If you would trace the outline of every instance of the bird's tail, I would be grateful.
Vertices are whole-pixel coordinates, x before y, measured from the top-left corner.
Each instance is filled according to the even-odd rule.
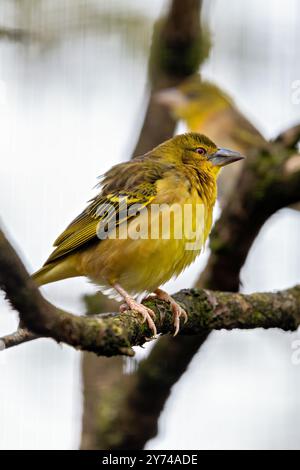
[[[40,286],[50,283],[58,281],[64,279],[72,277],[81,276],[75,268],[71,260],[66,259],[63,261],[58,263],[56,262],[50,263],[43,266],[31,276],[34,281]]]
[[[51,273],[53,266],[51,265],[45,265],[31,276],[34,281],[40,286],[51,282],[53,282],[55,281],[51,279]]]

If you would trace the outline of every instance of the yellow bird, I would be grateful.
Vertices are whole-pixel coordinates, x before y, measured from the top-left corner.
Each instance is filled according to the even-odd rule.
[[[33,275],[36,282],[41,285],[76,276],[86,276],[99,286],[101,290],[109,294],[121,297],[126,303],[126,307],[140,313],[155,335],[154,312],[136,300],[136,295],[154,293],[160,298],[171,303],[174,319],[175,335],[179,329],[180,316],[187,317],[185,311],[165,292],[158,288],[174,276],[178,276],[198,255],[210,232],[212,221],[212,213],[217,194],[216,179],[222,166],[244,158],[240,153],[218,147],[206,136],[194,132],[173,137],[144,155],[113,167],[103,176],[99,193],[86,208],[66,229],[54,243],[55,249],[40,270]]]

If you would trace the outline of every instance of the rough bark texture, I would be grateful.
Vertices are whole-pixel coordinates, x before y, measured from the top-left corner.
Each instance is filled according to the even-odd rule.
[[[0,338],[0,351],[13,347],[26,342],[34,340],[39,338],[39,336],[31,332],[25,328],[20,328],[15,332],[13,333]]]

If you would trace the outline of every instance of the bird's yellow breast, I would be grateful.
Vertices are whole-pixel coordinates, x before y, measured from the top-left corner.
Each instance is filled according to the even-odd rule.
[[[105,287],[118,283],[126,290],[133,294],[153,291],[174,276],[179,275],[199,254],[211,229],[213,204],[207,204],[199,195],[197,189],[192,189],[186,180],[178,179],[173,175],[171,181],[166,178],[158,182],[157,195],[149,206],[138,216],[132,219],[127,225],[126,234],[122,239],[118,238],[103,240],[80,255],[81,269],[84,275],[88,276],[95,282]]]

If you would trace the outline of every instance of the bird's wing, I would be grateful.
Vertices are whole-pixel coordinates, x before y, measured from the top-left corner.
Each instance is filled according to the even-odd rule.
[[[140,209],[147,206],[153,199],[156,193],[155,185],[148,183],[139,187],[134,191],[118,191],[105,195],[100,194],[92,202],[67,228],[56,240],[54,244],[56,248],[47,260],[45,265],[54,261],[76,250],[81,248],[88,243],[97,239],[97,235],[101,222],[104,224],[100,228],[110,227],[111,228],[116,227],[129,218],[128,211],[133,204],[138,204]]]
[[[99,227],[99,223],[105,218],[105,224],[109,225],[114,217],[115,227],[129,218],[127,213],[129,208],[134,204],[139,204],[139,208],[145,207],[152,201],[156,194],[156,182],[163,177],[164,173],[170,169],[170,166],[151,161],[142,157],[141,158],[117,165],[110,170],[104,177],[101,193],[93,199],[86,209],[76,218],[72,222],[58,238],[54,242],[55,249],[47,260],[45,265],[51,263],[64,256],[84,247],[86,244],[97,240],[97,232]],[[127,211],[122,210],[126,204]]]

